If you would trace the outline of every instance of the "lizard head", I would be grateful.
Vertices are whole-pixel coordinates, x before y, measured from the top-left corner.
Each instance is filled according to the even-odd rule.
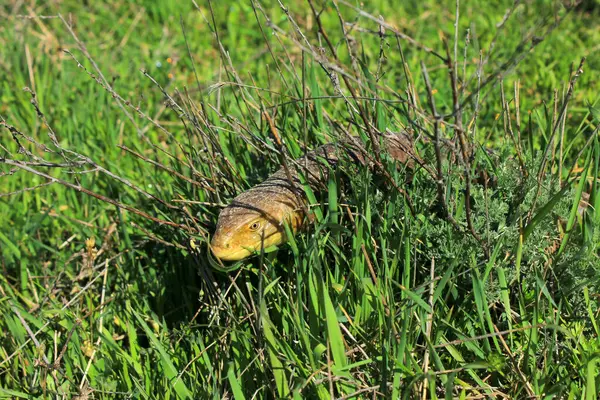
[[[284,224],[286,223],[295,235],[303,220],[303,212],[292,193],[279,188],[257,187],[236,197],[230,205],[222,210],[219,217],[216,229],[211,242],[211,250],[216,257],[224,261],[236,261],[241,260],[264,248],[281,244],[287,241]]]

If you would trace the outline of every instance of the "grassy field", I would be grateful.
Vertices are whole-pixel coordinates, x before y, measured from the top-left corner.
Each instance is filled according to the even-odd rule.
[[[186,1],[176,2],[108,0],[104,2],[8,0],[0,5],[0,369],[0,398],[191,398],[196,399],[311,398],[535,398],[596,399],[600,388],[599,291],[600,247],[600,142],[599,138],[600,4],[591,0],[579,5],[538,0],[486,2],[380,1]],[[290,243],[234,265],[222,265],[211,257],[208,244],[222,206],[281,166],[281,153],[292,159],[319,145],[352,133],[371,145],[368,133],[408,129],[422,137],[462,138],[475,149],[469,160],[438,160],[432,145],[418,139],[416,146],[426,165],[410,172],[381,155],[387,174],[343,163],[327,189],[310,199],[315,221]],[[483,184],[474,179],[483,168],[494,178]]]

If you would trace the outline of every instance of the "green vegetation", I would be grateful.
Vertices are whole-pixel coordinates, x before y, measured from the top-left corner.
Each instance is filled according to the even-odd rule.
[[[456,3],[427,0],[358,2],[310,0],[248,2],[172,2],[136,0],[24,2],[13,0],[0,6],[0,362],[0,398],[354,398],[547,398],[596,399],[600,383],[598,361],[600,221],[600,155],[598,94],[600,9],[593,0],[569,9],[566,2],[539,1],[461,2],[455,32]],[[466,163],[458,157],[441,162],[442,182],[436,184],[437,162],[433,144],[418,140],[416,147],[427,164],[410,173],[381,155],[387,174],[344,163],[324,194],[313,194],[314,222],[290,243],[232,266],[217,264],[207,246],[221,206],[280,167],[276,130],[290,158],[347,134],[358,135],[371,147],[366,121],[377,131],[410,129],[416,134],[453,139],[462,131],[475,150]],[[476,178],[483,169],[492,177],[484,182]],[[455,104],[465,105],[454,117]],[[455,77],[448,73],[456,60]],[[380,29],[380,14],[388,27]]]

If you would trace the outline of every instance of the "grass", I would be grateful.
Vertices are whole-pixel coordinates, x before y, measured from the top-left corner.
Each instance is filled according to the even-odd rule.
[[[285,11],[275,2],[178,2],[92,2],[83,8],[74,0],[0,5],[0,255],[0,398],[376,398],[598,398],[598,283],[600,219],[598,123],[598,9],[580,7],[569,12],[559,3],[529,1],[513,5],[459,4],[458,40],[454,39],[455,3],[378,1],[364,5],[364,11],[385,21],[432,51],[396,38],[389,26],[382,41],[379,24],[344,2],[285,2]],[[454,138],[453,123],[464,123],[475,142],[496,151],[491,155],[478,147],[469,163],[474,171],[486,167],[497,181],[487,189],[473,180],[468,188],[463,163],[441,160],[442,186],[422,167],[412,174],[382,158],[390,177],[345,162],[325,195],[311,193],[315,222],[291,243],[226,269],[211,260],[207,245],[222,205],[279,167],[278,144],[267,121],[272,117],[290,158],[349,132],[369,142],[363,119],[351,110],[358,107],[378,131],[411,128]],[[441,125],[432,118],[432,99],[439,115],[453,112],[453,81],[461,101],[468,99],[460,121],[448,116]],[[417,148],[433,172],[438,172],[433,145],[419,142]],[[450,79],[447,66],[433,51],[447,58],[442,35],[457,66],[457,79]],[[337,62],[309,6],[313,3],[337,56]],[[41,159],[54,163],[83,160],[82,164],[52,168],[39,164]],[[300,33],[314,46],[326,47],[324,59],[310,49]],[[340,71],[344,71],[359,100],[353,99]],[[577,208],[588,194],[590,207],[581,215]],[[479,92],[478,70],[490,83]],[[344,35],[334,3],[347,24]],[[581,57],[587,57],[581,74],[577,72]]]

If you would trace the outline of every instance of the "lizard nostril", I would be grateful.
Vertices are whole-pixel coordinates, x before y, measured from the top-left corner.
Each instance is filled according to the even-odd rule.
[[[230,243],[227,243],[224,247],[227,249],[229,249],[231,247]]]

